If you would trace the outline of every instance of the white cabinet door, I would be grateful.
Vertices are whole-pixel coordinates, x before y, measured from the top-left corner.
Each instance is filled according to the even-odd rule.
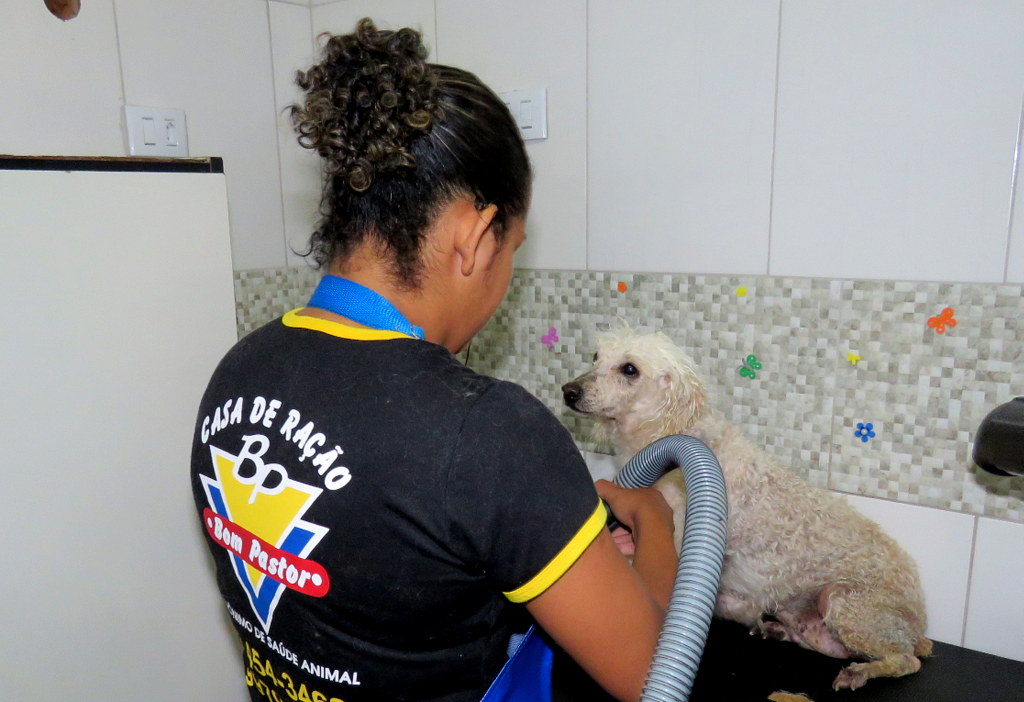
[[[210,373],[236,336],[226,194],[223,174],[0,170],[0,388],[0,422],[3,451],[0,479],[0,527],[5,575],[0,590],[0,662],[0,699],[15,702],[54,700],[242,700],[248,698],[223,608],[219,603],[192,504],[188,477],[191,439],[197,405]]]

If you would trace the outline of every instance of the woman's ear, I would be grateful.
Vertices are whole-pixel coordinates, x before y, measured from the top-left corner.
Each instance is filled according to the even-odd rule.
[[[457,210],[453,213],[454,239],[454,249],[459,258],[460,273],[464,276],[468,276],[472,274],[479,262],[481,244],[497,213],[497,205],[491,205],[479,210],[468,200],[458,202]]]

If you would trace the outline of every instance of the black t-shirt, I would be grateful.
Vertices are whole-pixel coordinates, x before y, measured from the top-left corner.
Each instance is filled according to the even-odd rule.
[[[244,646],[247,679],[254,700],[358,702],[362,700],[478,700],[503,663],[509,634],[521,628],[522,608],[514,604],[530,600],[558,579],[600,532],[605,516],[585,465],[571,437],[544,406],[519,386],[479,375],[462,366],[445,348],[396,333],[354,328],[292,313],[246,336],[221,360],[199,410],[192,456],[192,484],[196,504],[216,566],[219,587]]]

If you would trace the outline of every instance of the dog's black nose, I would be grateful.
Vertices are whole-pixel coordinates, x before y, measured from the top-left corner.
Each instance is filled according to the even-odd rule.
[[[575,407],[581,396],[581,387],[575,383],[568,383],[562,386],[563,398],[566,405],[572,408]]]

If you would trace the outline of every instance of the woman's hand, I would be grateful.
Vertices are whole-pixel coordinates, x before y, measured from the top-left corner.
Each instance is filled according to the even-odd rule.
[[[615,518],[621,524],[611,529],[612,538],[619,551],[625,556],[631,558],[635,555],[636,543],[633,533],[634,526],[638,521],[663,520],[667,517],[670,528],[672,523],[672,514],[671,509],[658,491],[651,488],[643,489],[625,489],[605,480],[599,480],[595,484],[598,493],[610,508]]]
[[[645,526],[656,528],[667,527],[671,535],[673,527],[673,511],[659,491],[653,488],[624,488],[605,480],[598,480],[595,484],[598,495],[607,502],[616,519],[630,531],[635,532]]]
[[[612,539],[620,553],[628,558],[632,558],[635,553],[635,543],[633,539],[632,532],[624,527],[620,525],[610,529]]]

